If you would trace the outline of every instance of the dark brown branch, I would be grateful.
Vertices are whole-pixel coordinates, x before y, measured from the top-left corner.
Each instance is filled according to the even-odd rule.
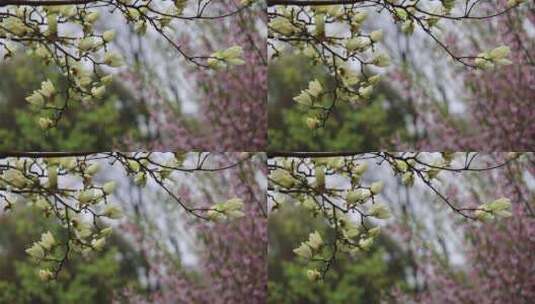
[[[356,3],[363,2],[366,0],[310,0],[267,0],[268,7],[269,6],[280,5],[284,5],[307,6],[311,6],[332,5],[354,4]]]
[[[349,151],[343,152],[345,151],[337,152],[294,152],[274,151],[270,151],[272,152],[267,152],[267,154],[269,158],[278,157],[290,157],[303,158],[326,157],[352,156],[364,153],[365,152],[347,152]]]
[[[75,5],[86,4],[99,1],[100,0],[40,0],[42,1],[34,0],[0,0],[0,7],[10,5],[15,5],[38,6],[43,6],[66,5]]]
[[[98,152],[92,151],[94,152],[0,152],[0,159],[10,157],[17,157],[38,158],[45,158],[62,157],[85,156],[98,153],[100,152]]]

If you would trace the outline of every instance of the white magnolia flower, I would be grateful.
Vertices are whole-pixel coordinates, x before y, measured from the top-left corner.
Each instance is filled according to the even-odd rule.
[[[33,105],[38,106],[36,107],[41,107],[44,105],[45,101],[43,95],[37,91],[34,91],[30,96],[26,97],[26,101]]]
[[[46,282],[52,280],[54,278],[54,274],[50,271],[46,269],[42,269],[38,271],[38,275],[41,280]]]
[[[55,93],[56,92],[55,88],[53,84],[50,80],[46,80],[41,84],[41,88],[39,91],[41,94],[42,95],[47,98],[51,98]]]
[[[320,124],[320,120],[318,118],[314,117],[307,117],[305,120],[305,122],[308,128],[313,129],[317,128]]]
[[[78,48],[82,51],[88,51],[96,47],[98,43],[96,39],[93,37],[88,37],[81,39],[78,44]]]
[[[104,56],[104,63],[111,67],[119,67],[123,65],[124,64],[122,56],[120,54],[111,52],[106,52]]]
[[[313,255],[312,251],[309,245],[303,242],[302,242],[300,246],[292,251],[297,255],[309,259],[307,258],[311,258]]]
[[[280,169],[275,169],[270,175],[271,178],[275,183],[280,185],[286,188],[290,188],[294,186],[296,182],[295,178],[288,172],[286,170]]]
[[[49,231],[41,235],[41,240],[39,243],[39,245],[43,248],[47,250],[49,250],[54,246],[56,242],[54,237],[50,231]]]
[[[373,238],[364,238],[366,239],[361,239],[359,242],[359,247],[363,249],[363,250],[367,250],[370,249],[373,244],[374,240]]]
[[[306,105],[308,106],[312,105],[313,102],[311,96],[307,91],[303,90],[299,95],[293,98],[294,101],[300,104]]]
[[[111,205],[108,205],[105,209],[103,213],[103,215],[111,219],[119,219],[123,217],[123,213],[121,209],[119,207]]]
[[[359,88],[359,95],[364,98],[367,99],[372,95],[374,87],[371,85],[368,86]]]
[[[308,244],[312,249],[317,250],[320,248],[323,243],[321,236],[318,231],[312,232],[309,236]]]
[[[114,192],[117,187],[117,182],[115,181],[109,181],[103,185],[103,192],[107,194],[110,194]]]
[[[357,37],[355,38],[349,39],[346,43],[346,48],[348,51],[352,51],[356,50],[363,51],[365,50],[371,45],[372,41],[370,38],[366,37]]]
[[[100,13],[95,11],[96,12],[92,12],[87,15],[86,16],[84,19],[86,22],[93,23],[99,19],[100,17]]]
[[[107,30],[109,31],[105,31],[102,36],[104,41],[106,42],[110,42],[115,38],[116,34],[115,30]]]
[[[374,217],[380,219],[386,219],[390,218],[391,214],[389,209],[385,204],[381,203],[377,203],[371,206],[369,210],[369,214]]]
[[[106,87],[107,86],[103,85],[98,87],[94,87],[91,89],[91,93],[95,98],[100,99],[103,97],[106,91]]]
[[[377,54],[373,59],[372,62],[375,66],[382,67],[386,67],[390,65],[391,61],[390,57],[388,54],[384,53],[379,53],[381,54]]]
[[[48,118],[42,117],[38,119],[38,125],[43,129],[47,129],[53,126],[54,122],[50,119]]]
[[[94,163],[92,164],[86,168],[84,172],[89,175],[94,175],[100,171],[101,167],[101,165],[97,163]]]
[[[102,250],[106,242],[106,238],[105,237],[101,237],[103,238],[100,238],[92,240],[91,245],[94,249],[98,251]]]
[[[507,46],[500,46],[490,51],[489,54],[490,59],[495,60],[495,61],[503,59],[508,56],[510,52],[510,48]]]
[[[382,40],[384,35],[382,30],[375,30],[377,31],[373,31],[370,33],[370,37],[373,42],[378,42]]]
[[[353,173],[360,176],[366,172],[368,168],[368,164],[366,163],[359,163],[353,167]]]
[[[297,32],[298,30],[287,18],[283,17],[275,17],[269,24],[270,27],[275,31],[281,34],[286,36],[290,36]]]
[[[32,257],[37,259],[41,259],[44,258],[45,254],[43,247],[37,243],[34,243],[31,247],[25,250],[26,253]]]
[[[321,277],[321,276],[320,272],[315,269],[310,269],[306,271],[307,278],[311,281],[318,281]]]
[[[316,79],[310,82],[309,81],[308,93],[313,97],[318,97],[321,93],[323,89],[321,83],[319,82],[320,81]]]
[[[384,182],[382,181],[379,181],[372,183],[370,187],[370,190],[373,194],[377,194],[381,192],[384,187]]]

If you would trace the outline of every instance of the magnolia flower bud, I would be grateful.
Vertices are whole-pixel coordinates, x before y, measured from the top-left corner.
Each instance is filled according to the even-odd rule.
[[[103,97],[106,91],[106,87],[107,86],[103,85],[98,87],[94,87],[91,89],[91,93],[95,98],[100,99]]]
[[[294,101],[300,104],[306,105],[308,106],[312,105],[313,102],[310,94],[306,91],[302,91],[299,95],[293,98]]]
[[[34,91],[31,96],[26,97],[26,101],[33,105],[38,107],[42,107],[44,105],[45,101],[43,95],[41,95],[38,91]]]
[[[358,13],[353,16],[352,21],[356,22],[357,23],[361,23],[368,17],[368,13],[363,11]]]
[[[380,82],[381,78],[381,76],[379,75],[375,75],[373,76],[368,78],[368,82],[369,84],[374,86],[378,84]]]
[[[94,249],[98,251],[102,250],[106,242],[106,238],[102,237],[102,238],[92,240],[91,245]]]
[[[384,183],[383,181],[373,182],[370,188],[371,193],[373,194],[377,194],[381,192],[384,187]]]
[[[320,124],[320,120],[318,118],[314,117],[307,117],[305,121],[306,124],[308,128],[313,129],[318,128]]]
[[[71,170],[75,168],[77,164],[76,158],[74,157],[64,157],[66,158],[61,158],[59,162],[60,166],[67,170]]]
[[[56,166],[49,166],[47,169],[48,182],[47,185],[48,188],[56,188],[57,186],[58,175],[57,168]]]
[[[107,75],[105,76],[101,78],[100,77],[100,82],[104,85],[106,86],[111,84],[113,79],[113,76],[111,75]]]
[[[358,163],[353,169],[353,173],[360,176],[366,172],[368,168],[368,164],[366,163]]]
[[[492,213],[492,214],[503,217],[508,217],[512,215],[510,211],[508,209],[512,208],[511,207],[511,203],[509,199],[505,198],[501,198],[492,202],[484,204],[479,208],[481,208]]]
[[[78,44],[78,48],[82,51],[88,51],[94,48],[97,44],[96,39],[95,41],[94,37],[87,37],[82,39],[81,39]]]
[[[5,19],[4,20],[2,25],[9,31],[13,33],[18,36],[22,36],[26,35],[29,31],[30,29],[25,25],[23,21],[18,18],[12,16]]]
[[[174,3],[176,9],[178,14],[181,14],[183,10],[187,4],[187,0],[175,0]]]
[[[508,56],[510,52],[510,48],[506,46],[500,46],[490,51],[489,55],[490,59],[497,61],[498,60],[503,59]]]
[[[145,186],[147,181],[146,174],[144,172],[140,172],[136,174],[134,178],[134,183],[139,186]]]
[[[86,16],[84,19],[86,22],[93,23],[99,19],[100,15],[100,13],[98,12],[92,12],[87,15]]]
[[[269,23],[269,27],[276,32],[277,32],[285,36],[290,36],[299,30],[292,23],[284,17],[276,17]]]
[[[474,215],[476,219],[482,221],[482,222],[486,222],[492,220],[494,217],[491,212],[484,210],[478,210],[474,212]]]
[[[55,14],[48,14],[47,17],[47,22],[48,26],[47,30],[47,34],[52,35],[56,34],[57,32],[57,15]]]
[[[82,204],[86,204],[96,199],[97,198],[97,194],[95,190],[93,189],[89,189],[87,190],[86,190],[79,192],[78,197],[77,196],[79,202]]]
[[[312,257],[313,255],[312,251],[309,245],[303,242],[302,242],[300,246],[292,251],[297,255],[308,259]]]
[[[381,203],[376,203],[369,209],[369,213],[370,215],[379,219],[386,219],[390,218],[391,214],[389,209],[385,204]]]
[[[320,272],[315,269],[310,269],[306,271],[307,278],[311,281],[317,281],[321,279],[321,275]]]
[[[77,12],[76,6],[74,5],[63,5],[60,10],[60,13],[64,16],[69,18],[75,16]]]
[[[322,14],[316,14],[314,18],[315,22],[315,36],[320,37],[324,36],[325,32],[325,16]]]
[[[39,91],[41,94],[42,95],[47,98],[51,98],[55,93],[56,92],[55,88],[53,84],[50,80],[46,80],[41,84],[41,88]]]
[[[118,53],[106,52],[104,56],[104,63],[110,66],[111,67],[119,67],[123,65],[124,64],[122,56],[119,54]]]
[[[108,237],[112,234],[113,230],[111,227],[106,227],[108,228],[105,228],[100,231],[100,235],[104,237]]]
[[[51,232],[49,231],[41,235],[41,240],[39,243],[40,246],[45,249],[48,250],[52,249],[56,242]]]
[[[308,244],[312,249],[317,250],[320,248],[323,243],[321,236],[317,230],[309,235],[309,239]]]
[[[414,22],[411,20],[407,20],[403,22],[402,27],[402,32],[406,34],[412,34],[414,31]]]
[[[369,230],[368,231],[368,235],[373,238],[377,237],[379,235],[381,228],[379,227],[375,227]]]
[[[359,88],[359,94],[362,98],[366,99],[370,98],[373,92],[373,88],[374,89],[372,85],[370,85],[368,86]]]
[[[388,55],[384,53],[380,53],[375,56],[372,61],[373,64],[379,67],[386,67],[390,65],[391,60],[389,56],[390,55]]]
[[[406,172],[408,169],[408,165],[406,161],[400,160],[396,160],[395,165],[396,169],[401,172]]]
[[[414,174],[411,172],[407,172],[402,175],[402,183],[407,186],[412,186],[414,183]]]
[[[295,178],[288,172],[286,170],[280,169],[275,169],[270,175],[271,179],[277,184],[281,185],[281,186],[286,188],[290,188],[294,186],[296,182]]]
[[[361,239],[359,242],[359,247],[363,249],[364,250],[369,250],[373,244],[374,240],[373,238],[368,238],[364,239]]]
[[[354,191],[349,191],[346,196],[346,201],[351,204],[354,204],[358,202],[363,203],[372,195],[371,191],[367,189],[358,189]]]
[[[119,207],[111,205],[108,205],[103,212],[103,215],[111,219],[119,219],[123,217],[123,213],[121,209]]]
[[[47,129],[53,126],[54,122],[51,119],[42,117],[38,119],[38,125],[43,129]]]
[[[116,34],[117,33],[113,30],[108,30],[103,33],[102,37],[105,42],[110,42],[115,38]]]
[[[384,35],[382,30],[377,30],[370,33],[370,37],[373,42],[378,42],[382,40]]]
[[[41,280],[46,282],[52,280],[54,278],[54,274],[50,271],[46,269],[42,269],[38,271],[38,275]]]
[[[442,6],[443,5],[445,9],[449,11],[450,10],[454,7],[455,3],[456,0],[443,0],[442,2]]]
[[[239,198],[233,198],[228,200],[223,204],[224,208],[223,209],[227,211],[233,211],[242,209],[244,205],[243,202],[243,200]]]
[[[99,172],[101,168],[100,164],[96,163],[93,163],[85,169],[85,173],[89,175],[94,175]]]
[[[309,84],[307,92],[313,97],[318,97],[321,93],[323,89],[321,83],[320,84],[319,80],[316,79],[310,82],[309,83]]]
[[[508,0],[507,3],[507,7],[510,8],[520,4],[524,2],[524,0]]]
[[[38,243],[34,243],[31,247],[25,250],[26,253],[32,257],[36,259],[40,259],[44,258],[45,254],[44,249]]]
[[[362,51],[366,50],[368,46],[370,46],[372,41],[367,37],[358,37],[350,39],[346,42],[346,49],[349,51],[359,50]]]
[[[233,46],[227,49],[213,53],[208,61],[209,66],[216,68],[221,68],[225,66],[225,62],[231,65],[241,65],[246,63],[241,57],[243,52],[241,46]]]
[[[106,183],[103,185],[103,191],[105,194],[109,194],[113,193],[117,186],[117,183],[115,181],[111,181]]]

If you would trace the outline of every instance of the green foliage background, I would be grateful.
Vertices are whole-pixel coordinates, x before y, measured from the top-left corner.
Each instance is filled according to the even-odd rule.
[[[53,67],[48,67],[39,61],[27,56],[19,56],[0,64],[0,150],[39,151],[78,151],[119,149],[125,147],[124,140],[128,138],[136,139],[136,143],[143,140],[137,122],[140,117],[148,116],[146,110],[141,106],[133,104],[133,99],[124,87],[117,83],[112,84],[98,106],[86,107],[77,103],[71,103],[61,120],[58,127],[44,132],[37,123],[38,117],[49,114],[41,112],[37,113],[25,99],[34,90],[40,87],[41,82],[48,79],[61,83],[62,78]],[[60,100],[56,100],[60,105],[64,102]]]
[[[319,67],[313,66],[309,59],[301,56],[294,55],[279,58],[270,63],[268,80],[269,88],[268,104],[269,124],[268,134],[269,138],[269,150],[298,151],[368,151],[392,148],[394,138],[400,138],[402,142],[407,142],[411,139],[406,129],[405,119],[409,115],[408,108],[398,94],[385,83],[379,84],[368,104],[361,106],[355,106],[348,104],[338,103],[330,117],[325,128],[310,130],[305,123],[305,118],[314,114],[292,100],[300,91],[308,86],[308,82],[317,78],[323,83],[332,86],[334,82],[327,73]],[[330,100],[324,100],[325,104]]]
[[[326,236],[332,234],[327,225],[311,215],[300,207],[283,207],[270,215],[268,227],[269,233],[268,264],[269,280],[268,284],[269,294],[268,303],[276,304],[287,303],[330,303],[338,304],[355,303],[377,303],[390,297],[388,290],[397,285],[403,289],[406,285],[404,278],[404,267],[409,261],[393,241],[384,236],[380,237],[370,251],[353,257],[339,256],[323,281],[318,283],[312,283],[307,278],[305,264],[293,254],[293,249],[302,241],[307,239],[309,234],[315,230],[319,231],[321,235]]]
[[[39,303],[111,303],[115,295],[120,297],[118,293],[122,288],[129,286],[134,288],[138,285],[136,272],[142,261],[135,251],[123,240],[115,235],[110,238],[103,251],[96,254],[89,259],[85,259],[77,255],[72,257],[65,265],[56,282],[45,283],[39,279],[37,272],[39,268],[24,251],[34,241],[39,240],[42,232],[49,230],[55,235],[60,237],[63,231],[51,220],[43,218],[41,210],[20,207],[10,212],[9,216],[0,216],[0,282],[0,303],[26,303],[30,304]]]

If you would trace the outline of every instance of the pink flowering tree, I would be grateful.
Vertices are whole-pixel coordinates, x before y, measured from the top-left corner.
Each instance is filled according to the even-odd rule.
[[[400,298],[399,303],[413,302],[422,303],[500,303],[511,301],[515,303],[530,303],[535,296],[535,280],[532,275],[535,270],[533,262],[535,246],[535,219],[533,209],[533,191],[529,186],[529,179],[533,177],[533,167],[528,167],[533,161],[533,154],[526,156],[523,163],[510,165],[490,175],[478,177],[481,186],[462,191],[462,185],[452,187],[450,194],[460,200],[471,201],[490,195],[507,195],[513,202],[512,217],[496,221],[489,221],[479,225],[469,222],[456,222],[454,234],[460,236],[460,241],[455,251],[461,254],[463,262],[452,263],[451,253],[444,249],[446,241],[438,239],[435,246],[429,246],[430,242],[423,237],[423,233],[414,232],[406,225],[402,224],[397,227],[397,232],[408,252],[412,253],[413,261],[410,273],[414,274],[413,288],[401,293],[399,289],[394,293]],[[487,188],[489,184],[496,185],[491,189]]]
[[[456,38],[454,32],[449,35],[448,42],[455,49],[479,49],[483,45],[493,45],[497,43],[509,46],[512,64],[489,70],[459,69],[449,69],[450,75],[443,75],[441,69],[433,75],[434,79],[421,80],[421,73],[423,69],[416,61],[410,64],[410,68],[393,72],[398,87],[415,110],[413,120],[417,147],[424,149],[438,149],[492,151],[518,150],[529,151],[534,145],[534,126],[533,119],[535,109],[529,101],[535,98],[534,78],[535,74],[533,29],[535,25],[535,15],[531,7],[522,7],[516,10],[512,10],[498,17],[483,30],[473,25],[460,29],[472,38],[468,40]],[[506,5],[504,0],[496,3],[486,3],[488,9],[497,9]],[[455,102],[461,110],[453,111]],[[452,80],[448,83],[450,76]]]
[[[207,151],[261,151],[267,140],[267,118],[266,107],[267,85],[267,66],[265,16],[263,4],[257,3],[229,17],[196,24],[181,33],[180,38],[183,47],[191,52],[200,49],[216,52],[221,46],[230,44],[240,46],[242,52],[240,58],[244,64],[212,69],[187,68],[183,70],[163,67],[160,63],[164,61],[172,62],[173,58],[168,58],[169,48],[139,50],[140,54],[137,58],[141,67],[123,75],[130,88],[136,92],[138,102],[150,110],[146,128],[150,134],[150,146],[156,149],[179,149],[183,150],[200,149]],[[222,1],[214,5],[222,13],[237,6],[236,1]],[[184,113],[184,103],[193,103],[195,108],[194,113]],[[146,57],[160,56],[157,62],[152,62]],[[158,77],[154,76],[159,70],[164,70]]]
[[[148,272],[144,274],[148,285],[144,291],[126,290],[125,294],[131,303],[240,303],[246,299],[247,303],[264,303],[267,295],[267,271],[266,267],[267,219],[264,188],[265,172],[264,158],[259,158],[218,174],[209,173],[202,178],[189,180],[187,185],[178,189],[181,197],[203,201],[207,204],[217,203],[219,196],[235,196],[243,199],[245,216],[235,220],[231,223],[223,221],[214,223],[196,219],[186,219],[182,216],[176,217],[165,216],[173,232],[167,236],[160,231],[149,229],[156,222],[128,222],[122,228],[139,247],[140,253],[145,257],[148,267]],[[188,267],[181,264],[181,257],[177,254],[168,254],[174,251],[161,243],[177,244],[176,235],[181,234],[176,223],[185,219],[188,233],[195,236],[190,247],[195,249],[196,261],[195,266]],[[227,164],[237,157],[239,153],[226,153],[220,160],[222,165]]]

